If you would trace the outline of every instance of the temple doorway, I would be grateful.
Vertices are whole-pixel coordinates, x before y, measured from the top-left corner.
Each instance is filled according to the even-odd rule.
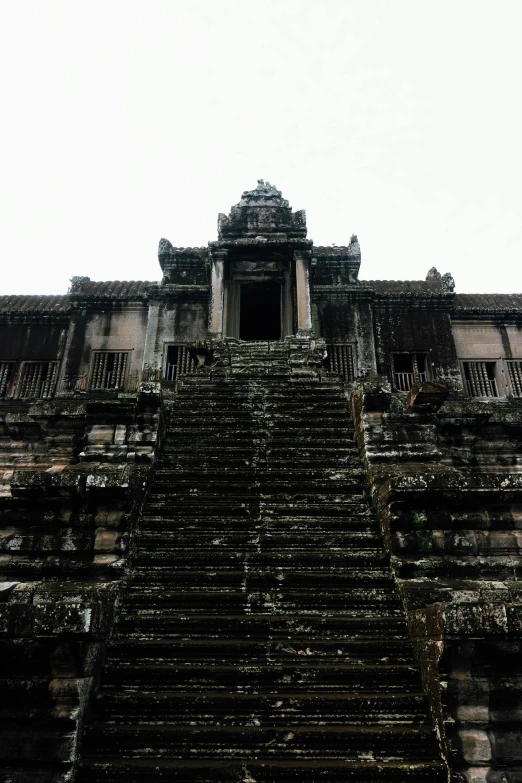
[[[281,340],[281,283],[274,281],[261,282],[246,283],[240,284],[240,325],[239,336],[241,340],[250,341]]]

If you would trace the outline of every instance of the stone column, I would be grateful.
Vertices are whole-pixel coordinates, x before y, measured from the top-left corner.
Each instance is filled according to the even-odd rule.
[[[224,286],[223,282],[224,270],[224,264],[228,254],[228,250],[219,249],[211,251],[211,292],[209,312],[209,333],[214,337],[221,338],[223,334],[223,300]]]
[[[312,328],[311,311],[310,284],[309,280],[311,253],[308,251],[295,251],[294,256],[295,260],[297,299],[297,334],[309,336]]]
[[[148,309],[147,328],[145,338],[142,372],[142,378],[146,380],[159,380],[162,374],[162,369],[163,355],[162,357],[163,343],[158,351],[157,338],[159,326],[160,306],[160,302],[155,300],[149,300]],[[154,377],[157,373],[157,378]]]

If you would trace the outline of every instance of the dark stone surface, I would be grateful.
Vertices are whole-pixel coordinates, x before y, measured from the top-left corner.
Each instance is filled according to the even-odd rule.
[[[522,400],[504,378],[500,398],[465,398],[456,343],[485,361],[494,343],[499,373],[507,373],[506,359],[522,361],[522,294],[455,294],[452,275],[432,269],[424,280],[360,281],[361,249],[356,235],[344,246],[317,247],[307,238],[305,211],[294,212],[277,188],[260,180],[219,222],[219,238],[204,247],[179,248],[162,238],[157,249],[163,281],[97,281],[73,276],[68,296],[0,296],[0,637],[3,667],[0,741],[4,783],[70,783],[75,778],[84,720],[95,703],[97,719],[90,720],[82,780],[276,781],[429,781],[447,779],[436,759],[433,726],[454,782],[520,783],[522,707]],[[281,342],[240,342],[241,285],[281,291]],[[95,352],[125,353],[128,370],[119,388],[90,388]],[[427,380],[415,376],[407,394],[396,391],[395,354],[427,355]],[[56,362],[53,384],[34,383],[22,399],[20,377],[30,363]],[[312,329],[298,335],[297,257],[311,286],[300,297],[301,319],[310,294]],[[213,271],[222,273],[223,325],[209,334]],[[345,414],[349,397],[359,456]],[[178,361],[165,380],[167,356]],[[426,699],[414,683],[420,671]],[[417,663],[410,656],[406,620]],[[376,616],[379,634],[369,631]]]

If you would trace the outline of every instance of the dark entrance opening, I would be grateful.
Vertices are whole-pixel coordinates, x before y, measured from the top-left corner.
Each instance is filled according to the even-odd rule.
[[[240,339],[245,341],[276,340],[281,339],[281,285],[275,281],[242,284],[240,288]]]

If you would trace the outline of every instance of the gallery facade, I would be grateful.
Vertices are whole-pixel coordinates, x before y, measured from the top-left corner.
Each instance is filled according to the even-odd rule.
[[[1,750],[6,781],[110,780],[251,781],[522,781],[522,595],[520,577],[522,530],[522,295],[456,294],[453,278],[432,268],[423,281],[360,280],[361,250],[355,235],[346,246],[318,247],[307,237],[305,211],[294,212],[276,188],[262,180],[218,221],[218,239],[201,248],[178,248],[162,238],[158,247],[162,281],[97,282],[74,276],[67,296],[0,296],[0,645],[5,663]]]

